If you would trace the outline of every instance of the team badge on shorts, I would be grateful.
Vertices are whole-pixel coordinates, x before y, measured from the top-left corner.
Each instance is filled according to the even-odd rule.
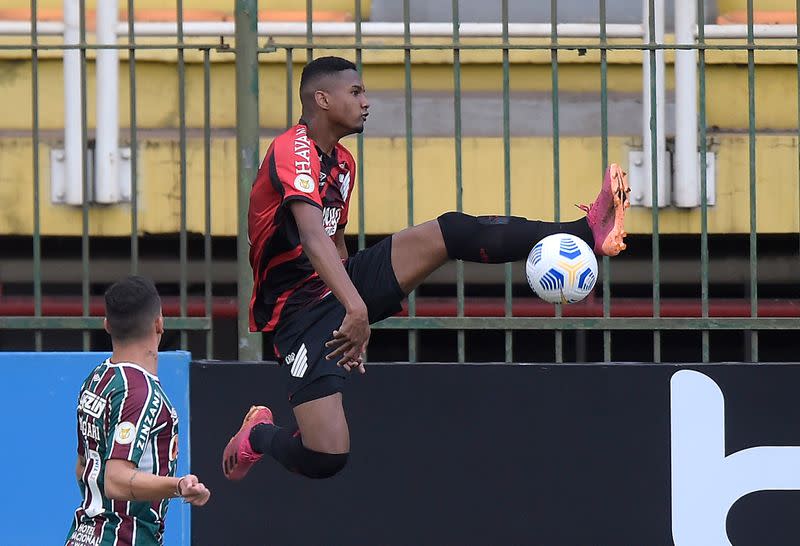
[[[296,353],[294,352],[286,356],[285,360],[286,366],[291,366],[290,373],[293,377],[301,378],[304,376],[308,368],[308,358],[306,345],[303,343]]]
[[[313,193],[315,185],[314,181],[310,175],[306,174],[298,174],[294,181],[294,185],[296,189],[304,193]]]

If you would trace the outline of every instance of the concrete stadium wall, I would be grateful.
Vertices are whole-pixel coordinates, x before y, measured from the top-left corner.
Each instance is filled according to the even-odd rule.
[[[180,155],[177,53],[172,50],[143,51],[136,56],[140,233],[176,233],[179,229]],[[798,215],[785,199],[797,197],[797,53],[788,51],[761,51],[756,55],[755,104],[758,232],[792,234],[798,231]],[[399,47],[396,51],[364,51],[364,76],[372,105],[364,142],[365,229],[368,234],[387,234],[407,227],[406,207],[397,207],[398,195],[404,200],[407,185],[404,99],[404,63],[399,38],[379,41]],[[716,153],[716,204],[709,209],[709,231],[717,234],[749,233],[748,90],[746,51],[709,51],[707,55],[707,116],[710,150]],[[549,50],[510,52],[511,171],[513,214],[545,219],[553,218],[552,68]],[[455,206],[455,159],[452,51],[413,51],[413,149],[416,223],[427,220]],[[503,210],[502,75],[501,49],[461,52],[464,211],[474,214],[495,214]],[[573,204],[593,198],[601,171],[600,104],[600,52],[559,51],[561,218],[577,217]],[[31,59],[29,51],[0,51],[0,89],[5,100],[0,102],[0,235],[31,235],[33,230],[33,146],[31,136]],[[228,53],[212,52],[210,80],[212,224],[214,236],[232,236],[236,233],[235,158],[234,57]],[[47,50],[39,55],[41,145],[39,151],[43,235],[80,235],[81,209],[50,203],[51,149],[63,146],[63,52]],[[609,160],[628,168],[628,150],[641,146],[641,51],[608,52]],[[204,230],[203,74],[202,53],[186,50],[187,196],[188,230],[200,233]],[[282,50],[259,57],[261,155],[274,135],[287,126],[287,88],[292,97],[290,121],[296,120],[300,111],[297,89],[305,56],[294,54],[293,81],[287,81],[286,52]],[[91,206],[89,223],[92,236],[127,236],[130,228],[130,205]],[[658,221],[662,234],[697,234],[700,230],[700,210],[664,208]],[[120,53],[120,111],[121,143],[128,143],[130,88],[126,51]],[[95,137],[95,52],[89,51],[87,62],[88,138]],[[667,136],[673,136],[673,52],[666,52]],[[647,234],[652,230],[652,211],[637,207],[626,227],[630,234]],[[355,56],[353,50],[322,49],[342,39],[318,37],[319,53]],[[349,234],[356,233],[358,202],[352,202]],[[415,38],[415,44],[435,44],[433,39]],[[464,43],[486,42],[465,37]]]
[[[0,467],[4,472],[4,498],[0,512],[0,545],[33,546],[63,544],[80,500],[79,490],[75,481],[76,447],[76,406],[80,385],[93,368],[108,357],[108,353],[0,353],[0,369],[3,379],[0,401],[0,429],[4,434],[3,448],[0,452]],[[189,432],[189,394],[188,387],[190,354],[185,352],[167,352],[159,355],[159,377],[166,392],[175,407],[180,419],[179,456],[178,473],[187,474],[190,465]],[[187,505],[174,501],[168,510],[165,546],[188,546],[191,542],[190,511]]]
[[[599,21],[599,3],[582,0],[559,0],[557,7],[558,23],[595,23]],[[552,20],[550,2],[533,2],[526,0],[510,0],[508,4],[509,20],[516,23],[547,23]],[[464,22],[496,22],[500,20],[500,3],[480,0],[461,0],[459,7],[460,20]],[[451,2],[432,2],[425,0],[411,0],[410,5],[410,20],[417,22],[440,21],[450,21],[452,9]],[[643,3],[636,0],[607,0],[607,23],[623,23],[634,24],[642,22]],[[403,21],[403,4],[394,0],[373,0],[373,19],[380,20]],[[713,22],[717,11],[717,0],[705,0],[706,22]],[[674,19],[674,0],[666,0],[665,12],[667,28],[672,28]]]
[[[364,139],[365,227],[367,234],[385,234],[400,231],[407,226],[406,194],[408,181],[405,165],[406,139],[396,138]],[[797,195],[797,137],[774,134],[757,137],[757,212],[759,233],[794,233],[798,232]],[[180,230],[180,158],[178,142],[167,139],[148,139],[140,144],[139,233],[174,233]],[[722,234],[749,233],[749,202],[748,137],[740,133],[715,136],[717,176],[716,205],[708,208],[708,232]],[[548,220],[553,218],[553,139],[541,137],[514,137],[511,142],[512,215]],[[422,223],[456,207],[454,140],[447,138],[415,138],[414,143],[414,223]],[[0,235],[30,235],[33,229],[32,143],[27,137],[0,141]],[[463,138],[463,211],[472,214],[498,214],[504,210],[502,138]],[[563,220],[577,219],[581,214],[573,205],[593,200],[602,174],[600,137],[572,137],[560,139],[560,213]],[[235,138],[227,137],[211,141],[213,235],[232,236],[236,235]],[[42,235],[81,235],[81,208],[50,204],[50,155],[45,145],[40,152]],[[189,232],[204,232],[203,146],[202,139],[189,139],[187,162],[187,224]],[[90,236],[128,236],[130,232],[130,204],[90,208]],[[660,211],[659,224],[661,234],[699,234],[701,211],[669,208]],[[625,226],[629,234],[646,234],[652,231],[652,210],[636,207],[629,211]],[[609,157],[627,169],[628,150],[638,142],[634,138],[613,137],[609,139]],[[357,190],[352,197],[347,235],[358,233],[358,201],[361,195]],[[259,149],[265,152],[271,139],[263,138]],[[344,143],[355,152],[355,141],[347,138]]]
[[[184,10],[217,10],[228,11],[232,14],[234,10],[235,4],[224,0],[184,0],[182,3]],[[315,10],[328,11],[348,11],[353,9],[353,0],[315,0],[313,6]],[[289,11],[299,10],[297,0],[259,0],[258,7],[262,10],[268,9],[272,10]],[[173,5],[165,6],[162,0],[136,0],[135,5],[135,10],[164,10],[175,9]],[[59,10],[63,8],[63,0],[39,0],[37,3],[40,10]],[[3,5],[4,9],[26,9],[30,7],[30,2],[26,0],[4,0]],[[85,0],[85,9],[90,10],[95,10],[99,0]],[[362,11],[368,16],[371,0],[362,0]],[[127,11],[127,2],[123,0],[117,0],[121,10]],[[300,9],[305,10],[305,3]]]
[[[269,459],[258,465],[243,483],[226,482],[219,471],[221,451],[251,404],[270,404],[280,423],[286,423],[290,412],[285,399],[283,371],[273,365],[198,362],[191,366],[193,467],[214,492],[213,503],[196,511],[193,526],[194,545],[249,544],[269,545],[536,544],[688,544],[787,545],[800,543],[798,463],[800,447],[799,365],[741,364],[686,366],[644,364],[586,365],[369,365],[367,374],[350,381],[344,398],[353,442],[350,463],[340,475],[328,481],[310,481],[288,473]],[[750,483],[758,488],[771,473],[773,490],[744,495],[716,520],[704,513],[718,498]],[[718,478],[748,457],[753,465]]]

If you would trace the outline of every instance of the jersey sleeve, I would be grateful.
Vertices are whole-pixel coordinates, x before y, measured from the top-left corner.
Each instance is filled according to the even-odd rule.
[[[77,455],[80,457],[85,457],[85,451],[84,438],[81,430],[80,419],[81,414],[80,410],[81,404],[81,400],[83,396],[84,389],[86,388],[86,382],[84,382],[79,393],[78,398],[76,416],[76,426],[77,448]]]
[[[286,136],[274,143],[273,152],[270,158],[270,177],[274,188],[282,197],[282,204],[295,200],[302,200],[321,209],[322,203],[318,183],[320,176],[320,161],[314,145],[309,143],[308,139],[303,140]]]
[[[150,435],[149,432],[153,424],[153,414],[158,412],[156,396],[147,378],[140,371],[121,368],[120,372],[124,379],[124,386],[111,392],[106,432],[107,443],[106,460],[113,459],[119,459],[131,461],[137,466],[141,458]]]
[[[83,437],[81,431],[80,425],[80,421],[78,419],[77,430],[77,456],[85,458],[85,446]]]
[[[344,229],[349,220],[349,206],[351,197],[355,190],[355,186],[357,178],[355,159],[348,153],[347,158],[347,162],[349,170],[348,174],[349,178],[344,197],[344,204],[338,224],[338,229]]]

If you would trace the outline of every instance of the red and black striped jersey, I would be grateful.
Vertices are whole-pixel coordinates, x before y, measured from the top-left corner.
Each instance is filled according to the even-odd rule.
[[[349,203],[355,180],[355,164],[351,153],[338,142],[330,156],[324,154],[307,134],[307,126],[302,121],[276,138],[269,147],[251,191],[248,215],[248,233],[251,247],[249,257],[254,276],[254,286],[250,306],[250,331],[273,331],[281,320],[285,320],[296,311],[319,300],[327,294],[328,288],[316,273],[301,244],[298,228],[287,203],[293,200],[302,200],[323,210],[323,229],[332,237],[347,224]]]

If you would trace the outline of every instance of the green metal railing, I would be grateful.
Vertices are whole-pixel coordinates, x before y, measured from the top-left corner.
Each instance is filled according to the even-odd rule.
[[[355,28],[354,38],[316,44],[312,30],[313,1],[306,0],[306,42],[271,39],[260,47],[257,29],[258,0],[235,0],[236,35],[235,48],[215,43],[186,43],[182,29],[183,1],[177,3],[178,34],[175,42],[135,41],[133,18],[128,19],[129,41],[108,47],[87,43],[83,21],[78,45],[41,43],[37,31],[37,0],[31,0],[31,42],[24,46],[0,43],[0,50],[27,49],[32,55],[33,218],[33,317],[0,317],[0,328],[35,330],[35,348],[43,348],[42,331],[53,329],[83,330],[83,348],[90,348],[89,330],[102,328],[102,319],[90,316],[91,272],[89,201],[82,204],[81,267],[81,317],[42,317],[42,233],[40,204],[39,55],[41,51],[79,49],[82,81],[86,81],[87,51],[101,48],[127,50],[130,88],[131,209],[130,272],[140,272],[138,149],[136,55],[140,50],[164,50],[177,52],[180,215],[177,269],[180,316],[168,318],[167,327],[181,331],[180,347],[188,348],[190,331],[204,332],[206,357],[214,357],[212,310],[213,292],[211,142],[211,52],[222,50],[236,57],[236,103],[238,226],[237,251],[238,349],[241,360],[261,359],[260,336],[248,334],[248,305],[252,288],[252,274],[249,268],[246,213],[249,193],[263,150],[259,150],[259,57],[285,51],[287,127],[296,121],[293,106],[296,51],[305,49],[307,62],[318,49],[354,51],[358,71],[363,71],[365,51],[403,51],[404,132],[407,185],[407,225],[416,223],[414,204],[415,196],[414,127],[412,109],[414,102],[413,53],[427,51],[452,51],[456,211],[464,209],[462,103],[462,51],[497,51],[501,57],[502,89],[503,213],[512,214],[511,157],[511,54],[515,51],[548,51],[550,55],[552,110],[553,217],[559,221],[561,198],[561,133],[559,105],[559,52],[577,50],[599,52],[601,165],[597,172],[602,173],[609,160],[608,59],[609,51],[638,51],[650,56],[650,141],[657,142],[656,89],[656,52],[668,50],[697,50],[699,73],[700,206],[700,318],[662,318],[660,214],[658,207],[652,207],[652,317],[611,317],[612,269],[608,257],[602,260],[602,317],[566,318],[558,305],[554,317],[513,317],[513,268],[506,263],[503,278],[504,296],[503,317],[465,317],[465,274],[463,262],[456,263],[456,317],[418,317],[416,293],[408,297],[408,317],[393,317],[373,326],[377,329],[407,330],[409,362],[420,360],[419,332],[425,330],[456,330],[457,362],[467,361],[468,330],[496,330],[504,332],[504,361],[515,361],[514,331],[535,329],[553,332],[554,361],[564,362],[564,331],[602,330],[603,361],[612,362],[614,331],[653,330],[653,362],[662,361],[662,331],[700,330],[702,362],[710,361],[710,330],[734,330],[747,332],[749,360],[759,361],[759,330],[800,330],[799,318],[759,318],[756,183],[755,51],[797,51],[798,103],[800,107],[800,21],[795,45],[756,43],[753,22],[753,0],[747,0],[747,37],[745,43],[706,43],[705,26],[699,23],[697,44],[659,44],[655,32],[655,0],[648,0],[649,43],[629,44],[608,41],[606,0],[599,0],[600,28],[598,41],[560,43],[557,23],[558,1],[551,0],[551,29],[549,43],[510,41],[508,0],[502,0],[499,9],[502,25],[501,43],[479,43],[461,39],[459,0],[451,0],[452,32],[449,43],[417,43],[411,31],[410,0],[403,0],[403,43],[379,43],[362,38],[362,0],[354,0]],[[706,51],[747,51],[748,95],[749,207],[749,317],[731,318],[712,317],[709,310],[708,155]],[[203,275],[204,317],[188,317],[188,285],[186,50],[201,51],[203,72],[203,190],[204,194]],[[357,135],[358,249],[366,247],[366,195],[376,188],[364,177],[365,155],[364,135]],[[87,90],[83,85],[81,97],[82,138],[84,151],[89,145],[87,125]],[[658,194],[657,146],[651,146],[651,189],[654,199]],[[705,19],[704,0],[697,0],[698,21]],[[82,175],[84,195],[89,191],[86,161]],[[134,12],[134,0],[127,0],[129,14]]]
[[[411,55],[411,48],[404,48],[404,88],[406,161],[407,181],[407,226],[414,226],[414,189],[413,140],[412,92]],[[419,338],[417,330],[410,330],[408,336],[408,347],[409,361],[413,362],[417,361],[418,355],[417,349]],[[404,28],[404,43],[411,44],[410,22],[410,0],[403,0]],[[416,292],[412,291],[408,297],[408,313],[410,317],[416,317]],[[358,20],[357,29],[361,26],[360,16],[361,12],[361,1],[356,1]],[[360,201],[360,214],[362,219],[364,218],[363,197]],[[363,167],[360,171],[359,185],[363,188]],[[360,42],[360,35],[357,35],[357,43]],[[362,229],[361,223],[358,229]],[[363,248],[359,243],[359,249]]]
[[[558,74],[558,50],[551,48],[550,53],[551,61],[552,111],[553,153],[553,175],[554,199],[553,206],[554,216],[553,221],[560,222],[560,198],[561,188],[560,165],[560,144]],[[557,0],[551,0],[550,12],[551,28],[550,38],[552,43],[558,43],[557,22]],[[563,331],[555,330],[555,361],[559,363],[563,362]],[[562,316],[562,304],[555,304],[555,317],[559,320]]]
[[[600,53],[600,96],[601,118],[601,158],[600,173],[603,173],[609,160],[608,155],[608,94],[607,73],[608,67],[607,50],[601,48]],[[610,318],[611,284],[611,270],[609,257],[602,257],[603,294],[603,317],[606,319]],[[607,45],[606,0],[600,0],[599,8],[600,28],[599,44]],[[603,330],[603,356],[604,362],[611,362],[611,330]]]
[[[509,50],[505,47],[502,51],[503,87],[503,168],[504,214],[511,216],[511,164],[510,141],[510,65]],[[513,277],[512,264],[508,263],[504,265],[504,318],[511,318],[513,314]],[[501,8],[502,30],[502,44],[506,47],[509,43],[508,14],[508,0],[502,0]],[[510,364],[513,360],[513,332],[505,329],[504,336],[504,361]]]
[[[650,108],[650,121],[649,125],[651,148],[651,194],[655,203],[659,202],[659,180],[657,135],[658,129],[657,103],[656,96],[657,76],[656,49],[650,49],[649,54]],[[659,207],[657,203],[652,209],[652,256],[653,280],[652,284],[653,300],[653,318],[660,318],[660,277],[659,222]],[[648,11],[649,45],[656,45],[655,0],[648,0]],[[657,329],[653,329],[653,362],[661,362],[661,332]]]
[[[40,191],[39,147],[38,142],[40,138],[39,127],[39,85],[38,76],[39,72],[38,51],[34,49],[31,53],[32,136],[34,143],[32,152],[33,200],[33,271],[34,313],[37,317],[42,315],[41,250]],[[38,43],[37,21],[35,15],[37,11],[37,0],[31,0],[32,11],[31,30],[31,43],[34,47]],[[34,335],[36,351],[41,351],[43,346],[42,331],[37,329]]]
[[[239,358],[245,360],[259,360],[261,356],[261,338],[248,334],[249,326],[249,303],[253,285],[253,277],[249,267],[249,250],[247,216],[250,189],[258,171],[259,161],[259,89],[257,44],[257,0],[236,0],[236,119],[237,125],[238,235],[237,239],[238,271],[238,336]],[[311,58],[311,46],[307,52]]]
[[[463,182],[462,159],[462,126],[461,87],[461,66],[459,44],[459,0],[452,0],[453,54],[454,98],[454,117],[455,125],[454,129],[455,157],[456,210],[458,212],[463,212]],[[456,262],[457,304],[457,314],[459,318],[464,317],[464,264],[460,260]],[[460,328],[457,332],[457,356],[459,364],[465,362],[465,333]]]
[[[755,87],[755,49],[749,47],[747,52],[748,60],[748,130],[749,152],[749,202],[750,224],[750,250],[749,255],[750,277],[750,283],[749,290],[751,315],[755,320],[758,316],[758,284],[757,261],[757,246],[756,189],[756,160]],[[754,47],[753,0],[747,0],[747,44]],[[750,334],[750,360],[758,363],[758,331],[754,329]]]
[[[90,258],[89,237],[89,205],[88,162],[84,156],[81,175],[83,200],[81,208],[82,212],[81,252],[82,266],[82,307],[83,317],[89,317],[90,279],[89,262]],[[87,53],[86,49],[80,49],[80,79],[83,84],[81,88],[81,148],[82,152],[88,149],[87,95],[86,84]],[[80,43],[86,43],[86,31],[85,0],[80,0]],[[87,352],[90,348],[90,336],[88,330],[83,330],[83,350]]]
[[[0,316],[0,329],[34,330],[34,346],[37,351],[43,350],[43,332],[49,330],[70,330],[82,332],[82,346],[85,351],[91,348],[90,331],[103,329],[103,318],[90,316],[90,306],[92,290],[90,240],[90,213],[88,161],[83,161],[81,181],[84,198],[81,208],[81,301],[82,317],[56,317],[43,315],[42,247],[40,149],[42,142],[40,131],[39,52],[43,50],[80,50],[81,102],[82,148],[85,152],[90,146],[87,119],[87,51],[101,49],[125,49],[129,53],[131,186],[130,273],[139,273],[139,209],[137,109],[136,78],[136,51],[142,49],[177,49],[178,65],[180,171],[180,222],[179,245],[179,316],[165,318],[167,329],[180,331],[180,348],[188,349],[188,331],[206,331],[205,353],[208,358],[213,357],[213,324],[211,318],[212,285],[211,264],[210,155],[209,69],[208,52],[219,44],[189,45],[184,43],[181,28],[183,8],[180,0],[177,7],[178,30],[177,43],[153,46],[136,43],[132,17],[128,18],[129,43],[112,46],[102,46],[87,43],[86,33],[85,0],[80,0],[80,43],[76,45],[41,44],[39,40],[37,0],[31,0],[31,42],[25,46],[0,43],[0,48],[6,50],[29,49],[31,53],[31,88],[32,110],[31,120],[33,199],[33,264],[32,281],[34,308],[34,316],[14,317]],[[183,56],[186,49],[199,49],[205,53],[205,120],[204,131],[205,191],[205,252],[204,317],[189,317],[187,312],[188,292],[188,244],[186,190],[186,134],[185,65]],[[127,6],[130,13],[134,11],[134,0],[127,0]]]
[[[699,70],[701,75],[699,83],[699,139],[701,159],[700,177],[701,191],[701,313],[702,319],[709,319],[709,259],[708,234],[708,205],[707,160],[708,146],[706,130],[707,126],[706,117],[706,80],[705,76],[706,66],[705,50],[701,49],[698,53]],[[708,329],[703,329],[701,336],[701,360],[705,363],[710,361],[710,338]],[[705,25],[700,24],[698,28],[698,44],[705,44]],[[705,15],[703,1],[698,1],[698,21],[704,21]]]

